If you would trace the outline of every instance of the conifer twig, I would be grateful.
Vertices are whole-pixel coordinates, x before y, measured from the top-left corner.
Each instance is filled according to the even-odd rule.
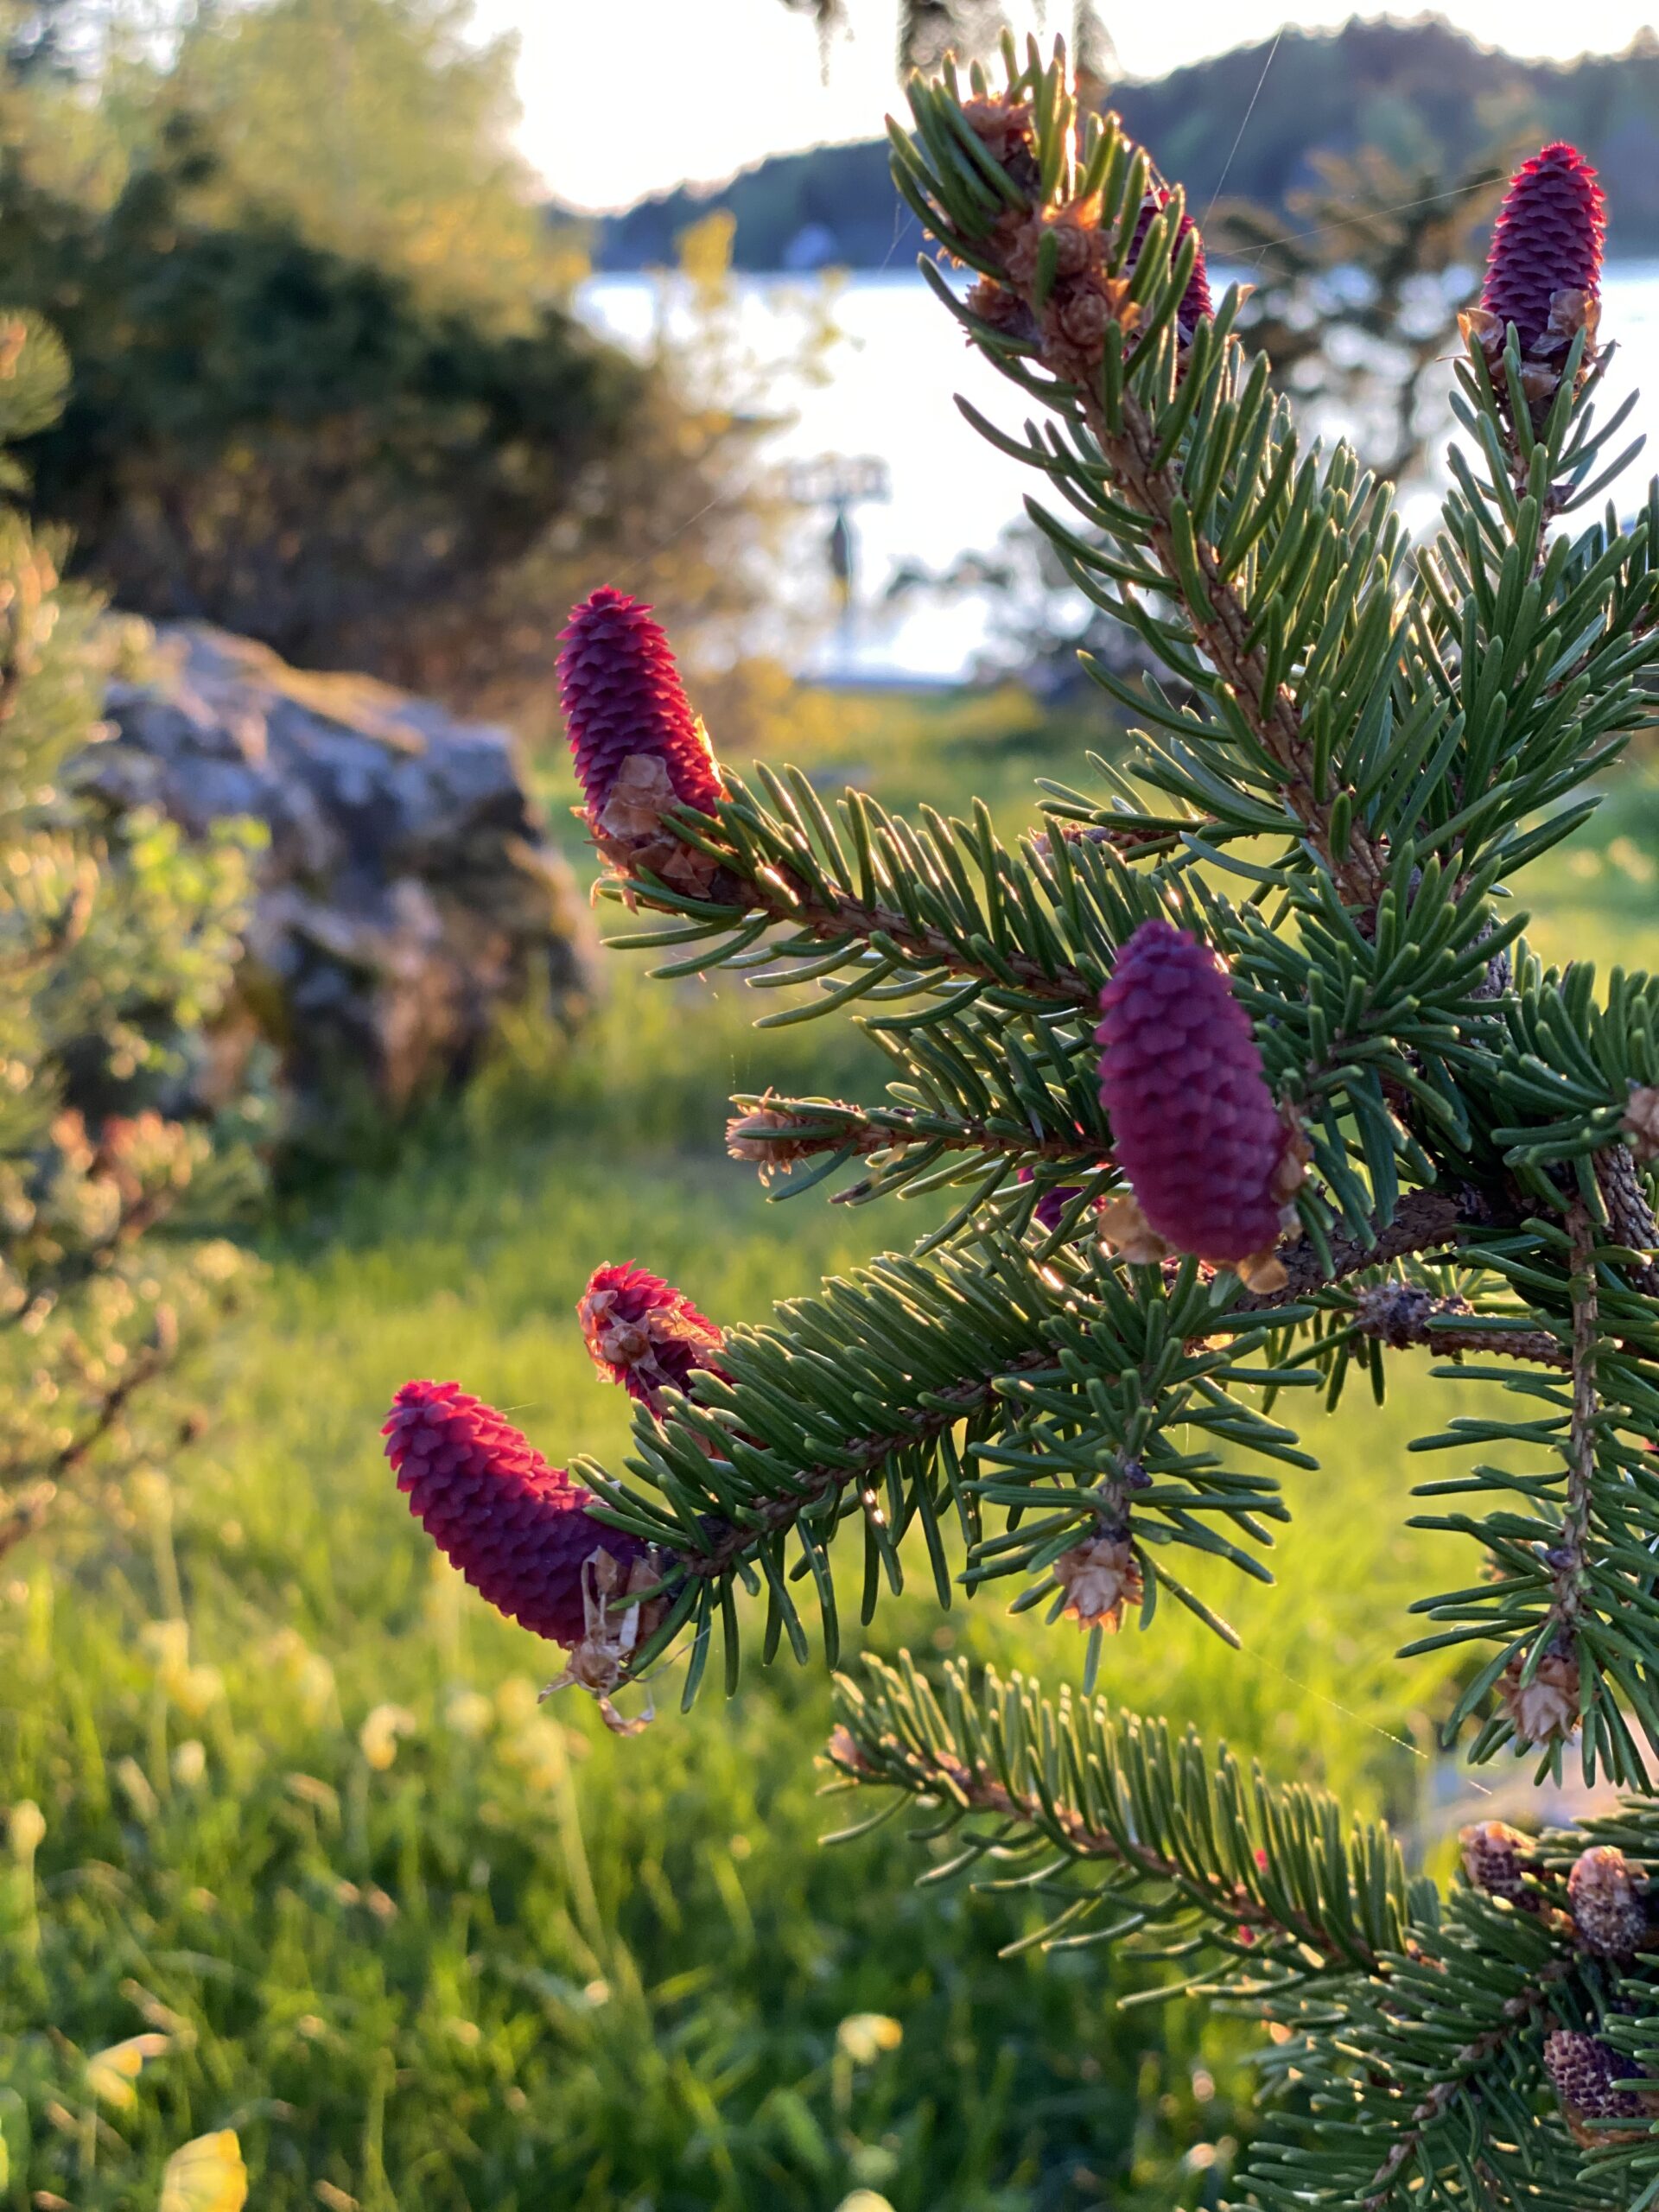
[[[1456,2051],[1447,2063],[1447,2070],[1413,2110],[1408,2125],[1399,2133],[1371,2181],[1359,2212],[1386,2212],[1394,2200],[1394,2186],[1404,2168],[1421,2146],[1431,2129],[1470,2088],[1471,2077],[1546,2005],[1552,1992],[1573,1970],[1569,1959],[1557,1959],[1539,1968],[1534,1982],[1503,2005],[1503,2024],[1482,2033]]]
[[[1572,1313],[1571,1363],[1573,1392],[1566,1500],[1559,1541],[1552,1550],[1553,1593],[1548,1613],[1556,1632],[1554,1640],[1575,1643],[1584,1605],[1583,1583],[1590,1533],[1596,1462],[1599,1401],[1597,1374],[1599,1337],[1594,1227],[1586,1207],[1580,1201],[1570,1210]]]
[[[1239,1884],[1198,1882],[1180,1863],[1134,1840],[1089,1824],[1077,1809],[1056,1796],[1046,1800],[1033,1791],[1015,1791],[982,1760],[971,1767],[947,1750],[929,1751],[888,1738],[882,1747],[903,1775],[903,1786],[918,1795],[933,1794],[964,1810],[988,1814],[1019,1821],[1052,1839],[1074,1859],[1119,1864],[1150,1879],[1171,1885],[1206,1910],[1248,1931],[1276,1935],[1319,1953],[1332,1965],[1380,1972],[1385,1964],[1380,1953],[1338,1943],[1307,1916],[1290,1908],[1277,1913]],[[861,1783],[896,1787],[896,1774],[868,1760],[851,1731],[839,1724],[830,1736],[826,1755],[839,1770]]]

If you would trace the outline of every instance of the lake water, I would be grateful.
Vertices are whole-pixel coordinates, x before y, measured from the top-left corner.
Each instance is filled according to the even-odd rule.
[[[906,563],[938,573],[965,550],[988,550],[1039,482],[1033,472],[989,448],[961,416],[951,397],[960,392],[1001,427],[1018,435],[1029,408],[1022,395],[966,346],[959,327],[914,273],[880,273],[847,279],[835,298],[835,320],[842,335],[822,364],[822,381],[785,374],[768,384],[767,404],[792,419],[767,442],[766,457],[779,464],[831,454],[879,456],[888,467],[891,499],[855,508],[858,596],[853,613],[815,649],[808,666],[824,675],[947,678],[963,673],[987,641],[988,605],[982,597],[908,599],[896,610],[880,605],[888,579]],[[1619,486],[1621,506],[1632,509],[1659,456],[1659,262],[1616,264],[1605,281],[1601,332],[1618,346],[1604,387],[1608,409],[1639,384],[1647,386],[1618,444],[1643,430],[1650,443]],[[579,293],[579,308],[596,326],[630,346],[646,341],[660,311],[673,323],[685,312],[683,296],[648,276],[592,278]],[[806,321],[802,279],[743,279],[734,316],[743,341],[764,359],[791,353]],[[804,526],[798,559],[787,564],[803,601],[825,604],[823,550],[828,515]],[[1416,503],[1427,521],[1433,504]]]

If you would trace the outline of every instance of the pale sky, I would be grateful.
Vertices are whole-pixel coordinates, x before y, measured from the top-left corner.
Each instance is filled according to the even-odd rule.
[[[824,83],[812,23],[772,0],[474,0],[480,32],[516,31],[520,42],[521,149],[557,199],[583,208],[614,207],[685,180],[715,182],[770,152],[875,135],[899,98],[893,74],[895,0],[848,0],[850,32],[834,44]],[[1307,28],[1335,27],[1351,15],[1415,14],[1350,0],[1306,0],[1289,10],[1279,0],[1096,0],[1125,76],[1148,77],[1225,48],[1268,38],[1287,20]],[[1643,28],[1659,23],[1659,0],[1442,0],[1438,10],[1474,38],[1525,56],[1569,58],[1583,50],[1622,51]],[[1008,13],[1037,29],[1040,0],[1014,0]],[[1070,22],[1071,0],[1048,0],[1051,28]]]

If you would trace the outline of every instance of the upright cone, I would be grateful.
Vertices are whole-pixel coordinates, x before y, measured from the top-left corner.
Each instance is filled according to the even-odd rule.
[[[1541,426],[1559,385],[1567,354],[1581,330],[1587,334],[1580,374],[1593,359],[1600,305],[1600,281],[1605,226],[1605,198],[1593,169],[1573,145],[1557,141],[1529,159],[1512,176],[1497,221],[1480,303],[1462,318],[1465,341],[1484,355],[1502,406],[1512,404],[1502,364],[1509,327],[1516,329],[1522,360],[1522,385],[1535,426]]]
[[[1142,923],[1121,950],[1102,998],[1100,1092],[1111,1122],[1114,1150],[1147,1224],[1166,1245],[1209,1261],[1245,1268],[1266,1261],[1281,1232],[1287,1189],[1287,1132],[1268,1088],[1250,1024],[1215,955],[1189,933],[1158,918]]]
[[[702,724],[691,711],[668,639],[648,607],[607,585],[575,607],[561,639],[561,701],[588,822],[602,849],[620,863],[639,862],[675,879],[659,862],[677,848],[696,874],[699,858],[664,831],[664,812],[677,804],[711,813],[721,797],[721,776]]]
[[[683,1293],[637,1264],[601,1266],[592,1276],[578,1305],[578,1315],[590,1354],[601,1373],[657,1414],[662,1412],[664,1389],[686,1393],[693,1372],[699,1368],[719,1371],[716,1357],[724,1341],[721,1332]]]
[[[1172,261],[1178,257],[1190,236],[1196,240],[1196,260],[1177,312],[1177,321],[1183,340],[1190,340],[1199,319],[1211,316],[1214,311],[1203,238],[1192,217],[1183,211],[1172,249]],[[1127,264],[1127,272],[1132,274],[1139,263],[1141,249],[1154,219],[1173,197],[1167,188],[1155,184],[1148,188],[1138,215]]]

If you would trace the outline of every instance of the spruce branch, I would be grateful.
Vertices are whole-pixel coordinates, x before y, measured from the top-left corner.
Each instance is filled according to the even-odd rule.
[[[1554,1582],[1548,1613],[1550,1646],[1572,1651],[1576,1646],[1584,1605],[1583,1582],[1590,1540],[1597,1457],[1599,1327],[1595,1265],[1597,1241],[1587,1210],[1581,1203],[1570,1209],[1572,1317],[1571,1357],[1573,1387],[1567,1485],[1560,1535],[1550,1560]]]
[[[1103,1699],[1045,1698],[1027,1678],[987,1670],[976,1691],[965,1666],[950,1663],[937,1692],[904,1654],[894,1666],[867,1656],[859,1678],[836,1679],[836,1722],[826,1754],[835,1772],[861,1787],[891,1789],[939,1809],[959,1845],[951,1869],[1006,1853],[1017,1834],[1051,1846],[1071,1868],[1105,1878],[1073,1893],[1071,1904],[1124,1905],[1166,1923],[1194,1913],[1222,1947],[1231,1985],[1260,1997],[1333,1974],[1381,1971],[1388,1956],[1411,1947],[1422,1896],[1414,1895],[1397,1847],[1379,1827],[1344,1827],[1335,1801],[1315,1790],[1280,1788],[1189,1731],[1178,1738],[1163,1722],[1112,1712]],[[1060,1921],[1072,1943],[1090,1914],[1068,1910]]]
[[[1421,2159],[1434,2134],[1477,2093],[1482,2072],[1509,2049],[1516,2035],[1532,2024],[1549,2003],[1551,1991],[1572,1971],[1568,1961],[1553,1958],[1538,1967],[1535,1980],[1502,2002],[1499,2020],[1441,2060],[1440,2076],[1415,2107],[1370,2182],[1361,2212],[1385,2212],[1400,2201],[1398,2191],[1411,2183],[1407,2169]]]
[[[1134,624],[1180,679],[1195,684],[1250,748],[1281,804],[1357,910],[1373,907],[1388,874],[1387,859],[1356,813],[1356,793],[1333,782],[1326,741],[1314,736],[1290,672],[1294,624],[1338,589],[1325,649],[1310,658],[1323,671],[1338,639],[1380,670],[1392,637],[1386,581],[1400,543],[1385,492],[1339,448],[1319,477],[1300,470],[1294,431],[1257,378],[1248,385],[1231,324],[1237,297],[1188,324],[1198,247],[1178,190],[1146,198],[1149,172],[1106,118],[1086,159],[1086,177],[1066,183],[1065,153],[1052,189],[1033,193],[1002,124],[1014,99],[972,119],[990,146],[1001,134],[1007,202],[991,220],[966,166],[949,159],[953,101],[947,90],[912,84],[917,143],[896,136],[896,175],[944,251],[983,273],[967,311],[936,285],[994,360],[1019,382],[1031,381],[998,335],[997,323],[1022,332],[1019,351],[1042,364],[1053,379],[1033,385],[1088,434],[1079,455],[1032,438],[1029,454],[1121,541],[1118,559],[1107,558],[1033,509],[1081,580],[1093,566],[1118,588],[1100,600]],[[1066,96],[1056,73],[1029,84],[1047,126],[1038,173],[1046,188]],[[1240,586],[1247,531],[1274,549],[1258,558],[1255,603],[1248,605]],[[1203,525],[1224,488],[1235,493],[1229,546],[1219,547]],[[1179,630],[1144,613],[1136,594],[1151,587],[1182,611]],[[1281,490],[1294,482],[1287,527],[1278,524]],[[1248,452],[1255,469],[1229,474]],[[972,312],[981,297],[995,324]]]
[[[809,1654],[804,1594],[837,1655],[837,1538],[862,1536],[864,1620],[924,1548],[939,1604],[998,1580],[1082,1636],[1083,1695],[875,1665],[842,1696],[832,1758],[842,1782],[922,1804],[954,1859],[1057,1904],[1042,1943],[1127,1941],[1147,1957],[1203,1961],[1182,1986],[1265,2017],[1285,2109],[1241,2185],[1260,2212],[1580,2212],[1659,2202],[1659,1978],[1645,1902],[1659,1859],[1647,1758],[1659,1745],[1659,978],[1543,967],[1507,898],[1520,871],[1588,817],[1596,778],[1648,717],[1659,651],[1659,484],[1634,520],[1566,524],[1613,478],[1622,409],[1598,422],[1597,270],[1593,179],[1571,149],[1549,149],[1517,179],[1453,403],[1462,433],[1433,543],[1413,553],[1389,495],[1348,448],[1303,449],[1288,406],[1233,336],[1238,295],[1216,302],[1185,205],[1112,118],[1081,118],[1061,64],[1006,48],[1007,84],[916,86],[913,132],[893,130],[896,184],[945,252],[980,277],[966,299],[929,263],[934,291],[1040,415],[1017,436],[969,416],[1044,480],[1033,516],[1071,581],[1135,633],[1169,683],[1091,671],[1138,722],[1131,772],[1096,761],[1100,793],[1045,785],[1040,827],[1007,844],[985,809],[906,817],[763,766],[752,790],[716,760],[648,609],[603,589],[575,611],[565,669],[573,750],[609,894],[654,918],[626,942],[664,954],[664,976],[727,971],[779,998],[762,1027],[846,1009],[889,1062],[880,1100],[740,1096],[728,1142],[791,1194],[850,1167],[841,1200],[949,1191],[954,1209],[917,1245],[728,1329],[640,1268],[601,1267],[581,1308],[599,1370],[637,1400],[626,1469],[581,1490],[453,1385],[409,1385],[406,1461],[454,1557],[485,1567],[572,1649],[566,1676],[606,1694],[683,1648],[689,1703],[717,1646],[737,1683],[742,1591],[766,1599],[761,1656]],[[1095,1698],[1106,1635],[1170,1599],[1232,1634],[1171,1568],[1183,1555],[1271,1580],[1264,1557],[1289,1513],[1280,1471],[1315,1464],[1274,1406],[1363,1366],[1381,1395],[1389,1352],[1421,1349],[1484,1395],[1412,1449],[1460,1454],[1411,1524],[1472,1541],[1480,1577],[1414,1605],[1455,1675],[1444,1732],[1478,1763],[1511,1749],[1643,1792],[1610,1824],[1529,1846],[1494,1823],[1465,1838],[1463,1885],[1412,1881],[1388,1835]]]

